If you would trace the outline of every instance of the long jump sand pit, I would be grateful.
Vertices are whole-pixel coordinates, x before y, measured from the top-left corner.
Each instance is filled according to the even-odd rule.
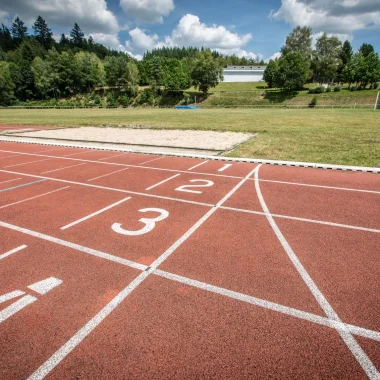
[[[171,150],[180,151],[203,151],[212,154],[216,154],[230,150],[236,146],[254,137],[254,134],[248,133],[224,132],[183,130],[162,130],[121,128],[103,127],[80,127],[63,129],[38,131],[22,133],[17,133],[18,136],[47,139],[101,143],[112,144],[124,144],[130,146],[140,147],[145,147],[149,150],[153,147],[167,148]]]

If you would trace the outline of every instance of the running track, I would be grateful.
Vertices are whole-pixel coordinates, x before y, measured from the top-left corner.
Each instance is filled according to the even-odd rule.
[[[30,379],[209,378],[380,378],[380,175],[376,174],[225,162],[8,142],[0,143],[0,379]]]

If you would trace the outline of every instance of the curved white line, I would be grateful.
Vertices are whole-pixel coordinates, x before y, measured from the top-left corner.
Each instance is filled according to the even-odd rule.
[[[275,234],[294,266],[318,303],[330,319],[338,322],[342,322],[338,315],[334,310],[306,270],[289,244],[276,223],[263,197],[260,187],[258,174],[261,166],[260,164],[255,173],[255,186],[258,198],[261,206],[269,223]],[[370,379],[380,379],[380,373],[347,328],[336,330],[359,363]]]

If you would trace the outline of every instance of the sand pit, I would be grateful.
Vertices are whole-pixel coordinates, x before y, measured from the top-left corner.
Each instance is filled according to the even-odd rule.
[[[18,136],[69,141],[75,141],[92,142],[113,144],[125,144],[129,146],[141,146],[152,147],[173,148],[183,150],[200,150],[222,152],[230,150],[253,137],[255,135],[248,133],[222,132],[206,131],[170,130],[136,129],[101,127],[81,127],[64,129],[40,131],[21,133],[17,133]]]

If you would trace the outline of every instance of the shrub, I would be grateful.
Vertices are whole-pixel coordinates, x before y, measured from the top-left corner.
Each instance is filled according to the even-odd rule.
[[[341,91],[341,87],[340,86],[336,86],[334,89],[334,92],[340,92]]]
[[[313,88],[309,89],[309,94],[315,94],[315,89],[311,89]]]
[[[353,91],[357,91],[357,87],[355,86],[351,86],[350,91],[355,92]]]
[[[380,82],[376,82],[375,84],[374,82],[373,88],[376,89],[378,88],[380,84],[378,83]]]
[[[317,104],[317,102],[318,100],[316,96],[314,97],[313,98],[309,104],[309,107],[312,108],[314,108]]]
[[[326,92],[329,93],[332,91],[331,87],[327,87]]]
[[[130,102],[129,97],[127,95],[123,95],[119,97],[118,102],[121,106],[126,107],[128,107]]]
[[[113,107],[117,106],[117,102],[115,98],[113,93],[111,92],[107,94],[107,102],[108,106]]]
[[[325,92],[325,88],[322,86],[315,88],[315,94],[321,94]]]

